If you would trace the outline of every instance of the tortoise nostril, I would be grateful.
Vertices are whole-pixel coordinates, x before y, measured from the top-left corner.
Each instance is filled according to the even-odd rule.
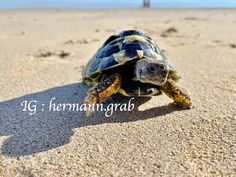
[[[166,68],[162,65],[161,64],[160,68],[163,72],[165,69]]]
[[[165,69],[167,68],[163,65],[158,64],[160,65],[156,66],[158,67],[158,70],[163,71],[167,70]]]

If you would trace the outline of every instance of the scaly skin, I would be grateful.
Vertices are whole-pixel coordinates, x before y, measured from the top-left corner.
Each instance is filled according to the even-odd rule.
[[[116,93],[117,93],[120,88],[121,84],[121,78],[120,74],[116,73],[112,75],[102,81],[97,85],[91,88],[88,92],[84,102],[87,106],[87,108],[89,108],[88,104],[89,105],[94,105],[98,103],[101,103],[105,101],[112,95]],[[86,114],[87,117],[91,115],[93,111],[94,110],[89,109],[87,109]]]
[[[174,100],[174,104],[176,104],[184,108],[188,108],[189,109],[193,108],[193,104],[192,102],[189,94],[185,89],[178,86],[176,84],[172,79],[168,79],[166,83],[164,85],[160,86],[160,89],[169,97]]]

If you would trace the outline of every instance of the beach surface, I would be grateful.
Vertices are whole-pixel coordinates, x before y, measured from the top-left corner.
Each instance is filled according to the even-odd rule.
[[[0,166],[0,176],[37,176],[131,176],[236,176],[236,170],[236,10],[180,10],[139,9],[115,10],[46,10],[0,10]],[[64,111],[51,111],[47,110],[50,100],[55,97],[54,103],[82,103],[86,95],[87,87],[82,84],[81,73],[87,62],[110,35],[115,34],[128,29],[137,29],[151,36],[165,52],[182,77],[179,85],[188,88],[191,93],[195,108],[191,110],[180,110],[169,104],[171,100],[165,95],[154,97],[150,99],[134,99],[135,109],[131,112],[116,111],[111,117],[106,117],[103,112],[96,112],[91,118],[86,118],[84,112]],[[127,103],[129,99],[116,96],[107,103]],[[25,101],[33,104],[27,105],[27,111],[23,111]],[[34,115],[34,111],[35,105],[37,109]]]

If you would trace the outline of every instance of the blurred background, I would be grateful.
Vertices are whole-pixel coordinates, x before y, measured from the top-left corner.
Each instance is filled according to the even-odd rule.
[[[0,8],[4,9],[13,8],[139,8],[145,6],[153,8],[235,8],[236,6],[236,0],[0,0]]]

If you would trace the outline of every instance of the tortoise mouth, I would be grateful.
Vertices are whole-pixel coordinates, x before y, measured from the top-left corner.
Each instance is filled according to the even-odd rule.
[[[160,86],[165,84],[167,80],[167,78],[158,78],[154,79],[150,78],[142,77],[141,78],[139,81],[143,83],[150,83],[151,84]]]

